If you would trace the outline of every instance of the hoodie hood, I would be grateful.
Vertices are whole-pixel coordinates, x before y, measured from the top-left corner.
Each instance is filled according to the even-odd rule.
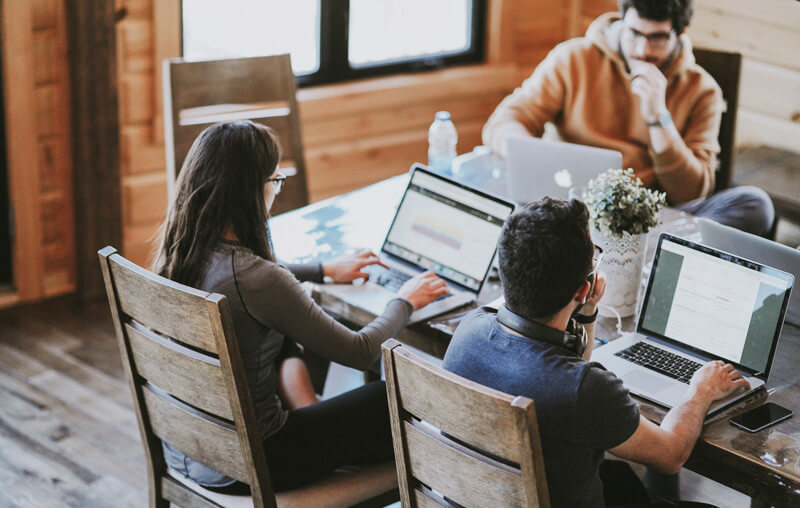
[[[586,38],[619,67],[626,76],[631,76],[619,50],[620,44],[620,34],[622,27],[622,19],[619,12],[611,12],[602,15],[593,21],[586,31]],[[679,36],[679,47],[674,57],[661,69],[667,79],[671,80],[694,67],[695,61],[689,36],[685,33]]]

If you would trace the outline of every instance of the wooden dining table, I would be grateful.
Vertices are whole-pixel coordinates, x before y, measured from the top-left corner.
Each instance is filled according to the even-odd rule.
[[[795,417],[756,433],[748,433],[729,424],[730,417],[769,400],[793,410],[800,409],[800,328],[787,322],[783,328],[771,373],[765,390],[760,390],[743,402],[715,416],[706,423],[702,436],[685,467],[752,497],[754,506],[800,506],[800,418]],[[409,174],[402,175],[271,218],[270,228],[278,259],[288,262],[322,261],[358,248],[367,248],[379,251],[407,183]],[[463,316],[478,305],[482,305],[503,294],[499,280],[490,278],[483,286],[477,302],[429,321],[407,327],[397,339],[435,358],[443,357],[450,339]],[[694,217],[676,209],[666,208],[661,212],[659,225],[649,233],[646,266],[651,263],[658,234],[664,231],[695,241],[702,241]],[[325,284],[308,284],[314,299],[331,314],[354,326],[366,324],[375,316],[349,305],[327,292]],[[458,179],[488,192],[504,196],[506,189],[502,171],[493,170],[482,174],[454,175]],[[618,337],[617,318],[600,316],[596,329],[598,338],[611,341]],[[641,414],[659,423],[666,412],[664,407],[639,399]],[[636,316],[621,319],[622,332],[636,330]]]

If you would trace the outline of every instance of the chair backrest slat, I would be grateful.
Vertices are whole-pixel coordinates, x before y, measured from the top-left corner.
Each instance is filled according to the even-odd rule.
[[[250,479],[247,466],[243,459],[238,435],[234,426],[221,420],[217,420],[163,393],[158,393],[148,385],[144,385],[143,391],[146,408],[154,434],[175,448],[202,463],[212,465],[215,470],[245,483],[249,483]]]
[[[170,77],[180,88],[174,96],[173,105],[177,111],[185,109],[222,104],[241,104],[271,102],[285,100],[289,92],[295,89],[294,82],[287,80],[286,76],[293,76],[289,58],[276,59],[272,57],[249,57],[215,60],[185,62],[181,59],[172,59],[171,62],[190,65],[178,65],[171,68]],[[225,87],[214,86],[210,81],[223,82]]]
[[[439,382],[441,374],[431,370],[423,360],[404,349],[396,352],[395,359],[398,373],[396,378],[399,396],[405,411],[455,437],[512,462],[520,463],[520,444],[516,436],[517,428],[510,406],[513,397],[460,378],[460,382],[443,384]],[[456,412],[462,415],[457,420],[451,417]]]
[[[550,505],[533,401],[521,396],[514,397],[470,381],[423,360],[392,339],[382,345],[398,480],[403,506],[447,506],[447,499],[466,507],[501,506],[537,507]]]
[[[115,284],[118,302],[123,313],[134,318],[144,326],[186,344],[213,353],[217,353],[217,347],[213,331],[209,326],[208,304],[205,300],[207,294],[164,279],[160,280],[151,277],[152,274],[119,256],[109,259],[109,264]]]
[[[519,470],[497,463],[454,443],[450,440],[424,430],[406,421],[404,425],[410,466],[410,473],[414,478],[433,489],[444,494],[450,499],[462,505],[485,506],[525,506],[525,494]]]
[[[434,501],[431,496],[416,488],[412,493],[412,498],[415,504],[411,506],[418,508],[442,508],[443,505],[438,502]]]
[[[130,342],[135,369],[140,376],[159,388],[192,406],[233,422],[233,416],[230,401],[224,381],[224,376],[218,359],[189,349],[166,338],[160,337],[152,332],[126,322],[125,330]]]

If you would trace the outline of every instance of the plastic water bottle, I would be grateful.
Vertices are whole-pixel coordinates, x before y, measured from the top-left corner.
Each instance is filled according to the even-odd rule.
[[[452,163],[457,154],[456,147],[458,137],[455,126],[451,120],[450,113],[446,111],[440,111],[436,113],[434,122],[430,125],[428,139],[429,143],[428,156],[428,161],[429,165],[433,170],[443,174],[451,174]]]

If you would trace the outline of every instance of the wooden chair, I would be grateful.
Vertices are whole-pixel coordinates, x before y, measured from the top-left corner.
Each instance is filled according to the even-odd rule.
[[[472,382],[424,361],[392,339],[382,345],[400,495],[404,507],[427,507],[450,506],[454,503],[465,507],[514,506],[536,507],[550,506],[533,400],[520,396],[514,397]]]
[[[263,507],[286,506],[350,506],[374,498],[379,503],[396,498],[396,476],[392,462],[351,473],[337,473],[308,487],[274,495],[243,367],[227,301],[223,295],[203,292],[167,280],[137,266],[116,253],[115,248],[107,247],[98,252],[115,328],[127,376],[132,392],[148,468],[150,507],[166,507],[171,502],[184,507],[237,506]],[[166,468],[161,440],[215,470],[250,485],[253,496],[224,496],[210,491]]]
[[[283,152],[280,168],[283,173],[291,177],[273,208],[273,215],[309,204],[298,107],[296,100],[296,81],[288,54],[274,56],[188,62],[181,59],[168,59],[163,62],[163,79],[165,138],[169,192],[173,194],[175,180],[191,145],[201,131],[215,122],[247,119],[273,127],[279,136]]]
[[[742,54],[708,49],[694,48],[695,61],[716,80],[722,90],[726,108],[722,116],[719,135],[719,142],[721,149],[719,156],[719,166],[716,173],[715,191],[723,190],[731,186],[733,167],[735,137]]]

